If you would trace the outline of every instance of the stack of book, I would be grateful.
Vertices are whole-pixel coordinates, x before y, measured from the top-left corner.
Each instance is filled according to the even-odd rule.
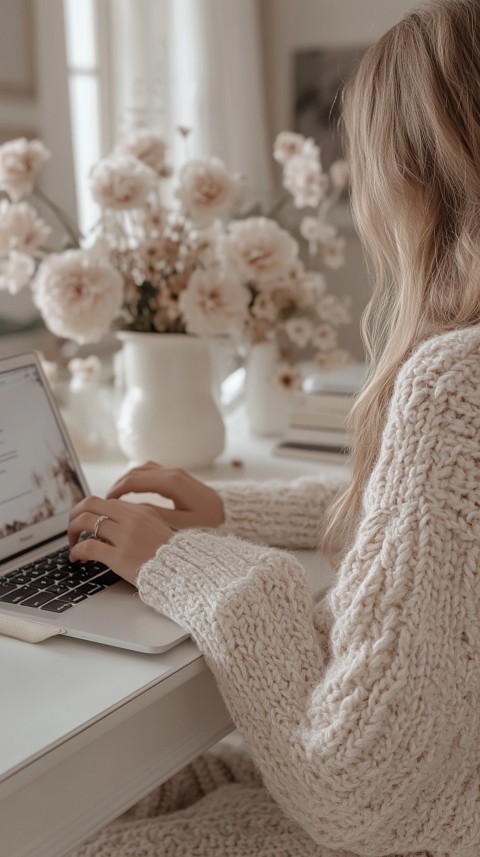
[[[292,401],[292,409],[289,415],[289,427],[285,435],[275,449],[275,454],[279,456],[313,459],[344,464],[349,452],[349,439],[346,427],[347,418],[352,408],[356,394],[362,385],[364,366],[355,366],[341,372],[332,373],[319,379],[305,391],[294,394]]]

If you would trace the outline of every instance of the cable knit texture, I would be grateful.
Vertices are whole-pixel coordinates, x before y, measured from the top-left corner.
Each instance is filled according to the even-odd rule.
[[[271,855],[455,857],[480,857],[480,328],[436,336],[418,349],[399,372],[387,419],[380,454],[364,495],[363,514],[355,541],[326,600],[315,606],[301,565],[286,552],[205,531],[180,532],[141,569],[138,584],[142,600],[185,626],[204,653],[266,788],[240,781],[218,786],[186,809],[141,821],[125,820],[103,832],[94,844],[75,854],[124,857],[143,855]],[[267,534],[278,544],[303,547],[309,541],[301,512],[290,513],[291,495],[302,505],[299,482],[292,495],[267,488],[264,503],[261,488],[254,488],[255,503],[243,498],[243,489],[226,488],[228,518],[226,527],[259,542]],[[310,528],[318,518],[312,501],[327,494],[304,485],[304,514]],[[262,522],[268,508],[276,513],[274,526]]]
[[[342,471],[326,477],[320,482],[318,478],[305,477],[289,482],[274,480],[263,483],[249,481],[209,484],[222,496],[226,521],[218,531],[222,534],[232,533],[253,542],[292,549],[317,549],[320,544],[324,514],[338,493],[346,487],[348,477]]]

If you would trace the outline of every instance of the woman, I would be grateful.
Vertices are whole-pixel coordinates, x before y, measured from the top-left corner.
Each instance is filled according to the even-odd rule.
[[[313,604],[301,567],[282,547],[314,547],[318,541],[319,523],[338,488],[303,479],[290,485],[232,483],[216,490],[151,464],[130,473],[114,487],[106,501],[90,497],[74,510],[71,523],[72,558],[102,560],[137,586],[143,601],[186,627],[206,657],[255,766],[244,753],[204,757],[78,851],[82,855],[319,855],[416,855],[420,857],[478,857],[480,850],[480,159],[480,3],[476,0],[435,0],[397,24],[367,52],[344,96],[344,118],[352,176],[352,202],[357,225],[375,269],[376,283],[368,315],[371,376],[353,415],[355,442],[352,480],[329,514],[325,538],[330,550],[343,550],[336,583],[324,601]],[[173,512],[131,506],[117,499],[129,491],[158,491],[176,503]],[[102,514],[101,540],[76,541],[81,531],[91,531]]]

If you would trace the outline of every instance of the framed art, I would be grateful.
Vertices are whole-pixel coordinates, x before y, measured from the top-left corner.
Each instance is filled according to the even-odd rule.
[[[337,130],[340,96],[342,87],[357,65],[367,46],[319,49],[295,52],[294,61],[294,127],[296,131],[308,137],[313,137],[320,147],[323,166],[326,170],[335,159],[343,157],[340,139]]]
[[[2,24],[0,28],[0,98],[17,97],[32,98],[35,94],[34,24],[33,0],[0,0],[0,17]]]

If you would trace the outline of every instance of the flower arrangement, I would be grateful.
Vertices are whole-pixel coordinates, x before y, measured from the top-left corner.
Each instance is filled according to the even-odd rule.
[[[328,292],[325,270],[341,268],[345,261],[345,239],[328,220],[328,215],[348,184],[349,177],[346,163],[340,160],[333,163],[327,174],[322,168],[319,148],[313,140],[292,132],[281,132],[275,141],[274,158],[282,167],[283,184],[297,209],[311,208],[315,212],[304,216],[300,224],[300,233],[307,242],[309,254],[315,261],[315,270],[308,270],[299,257],[299,243],[272,219],[254,218],[230,224],[231,255],[240,258],[251,295],[246,333],[251,343],[274,342],[279,355],[279,362],[272,378],[276,385],[285,389],[301,387],[302,379],[300,365],[307,356],[321,370],[335,368],[347,364],[351,358],[347,351],[338,347],[338,327],[351,322],[351,305],[349,296],[339,298]]]
[[[171,193],[172,170],[167,161],[167,146],[162,136],[145,128],[127,134],[111,154],[93,167],[89,179],[91,195],[99,206],[100,218],[86,241],[53,202],[37,188],[37,179],[49,154],[40,141],[14,140],[0,146],[0,287],[14,293],[31,281],[34,301],[49,328],[55,335],[81,343],[97,341],[111,328],[154,333],[183,333],[201,336],[235,336],[254,343],[274,340],[280,353],[277,382],[286,387],[299,385],[299,374],[294,364],[303,353],[312,353],[319,368],[344,364],[350,356],[337,346],[337,328],[350,320],[348,299],[328,295],[323,271],[308,271],[299,257],[299,243],[270,216],[241,217],[242,180],[217,159],[189,160],[178,173],[173,198]],[[274,156],[283,168],[283,182],[297,208],[316,208],[315,214],[304,217],[299,228],[311,254],[323,268],[337,268],[344,262],[345,241],[326,218],[349,180],[344,162],[335,162],[327,175],[322,170],[318,146],[300,135],[284,132],[275,141]],[[60,249],[49,246],[50,227],[34,205],[38,202],[49,208],[63,228],[64,240]]]

